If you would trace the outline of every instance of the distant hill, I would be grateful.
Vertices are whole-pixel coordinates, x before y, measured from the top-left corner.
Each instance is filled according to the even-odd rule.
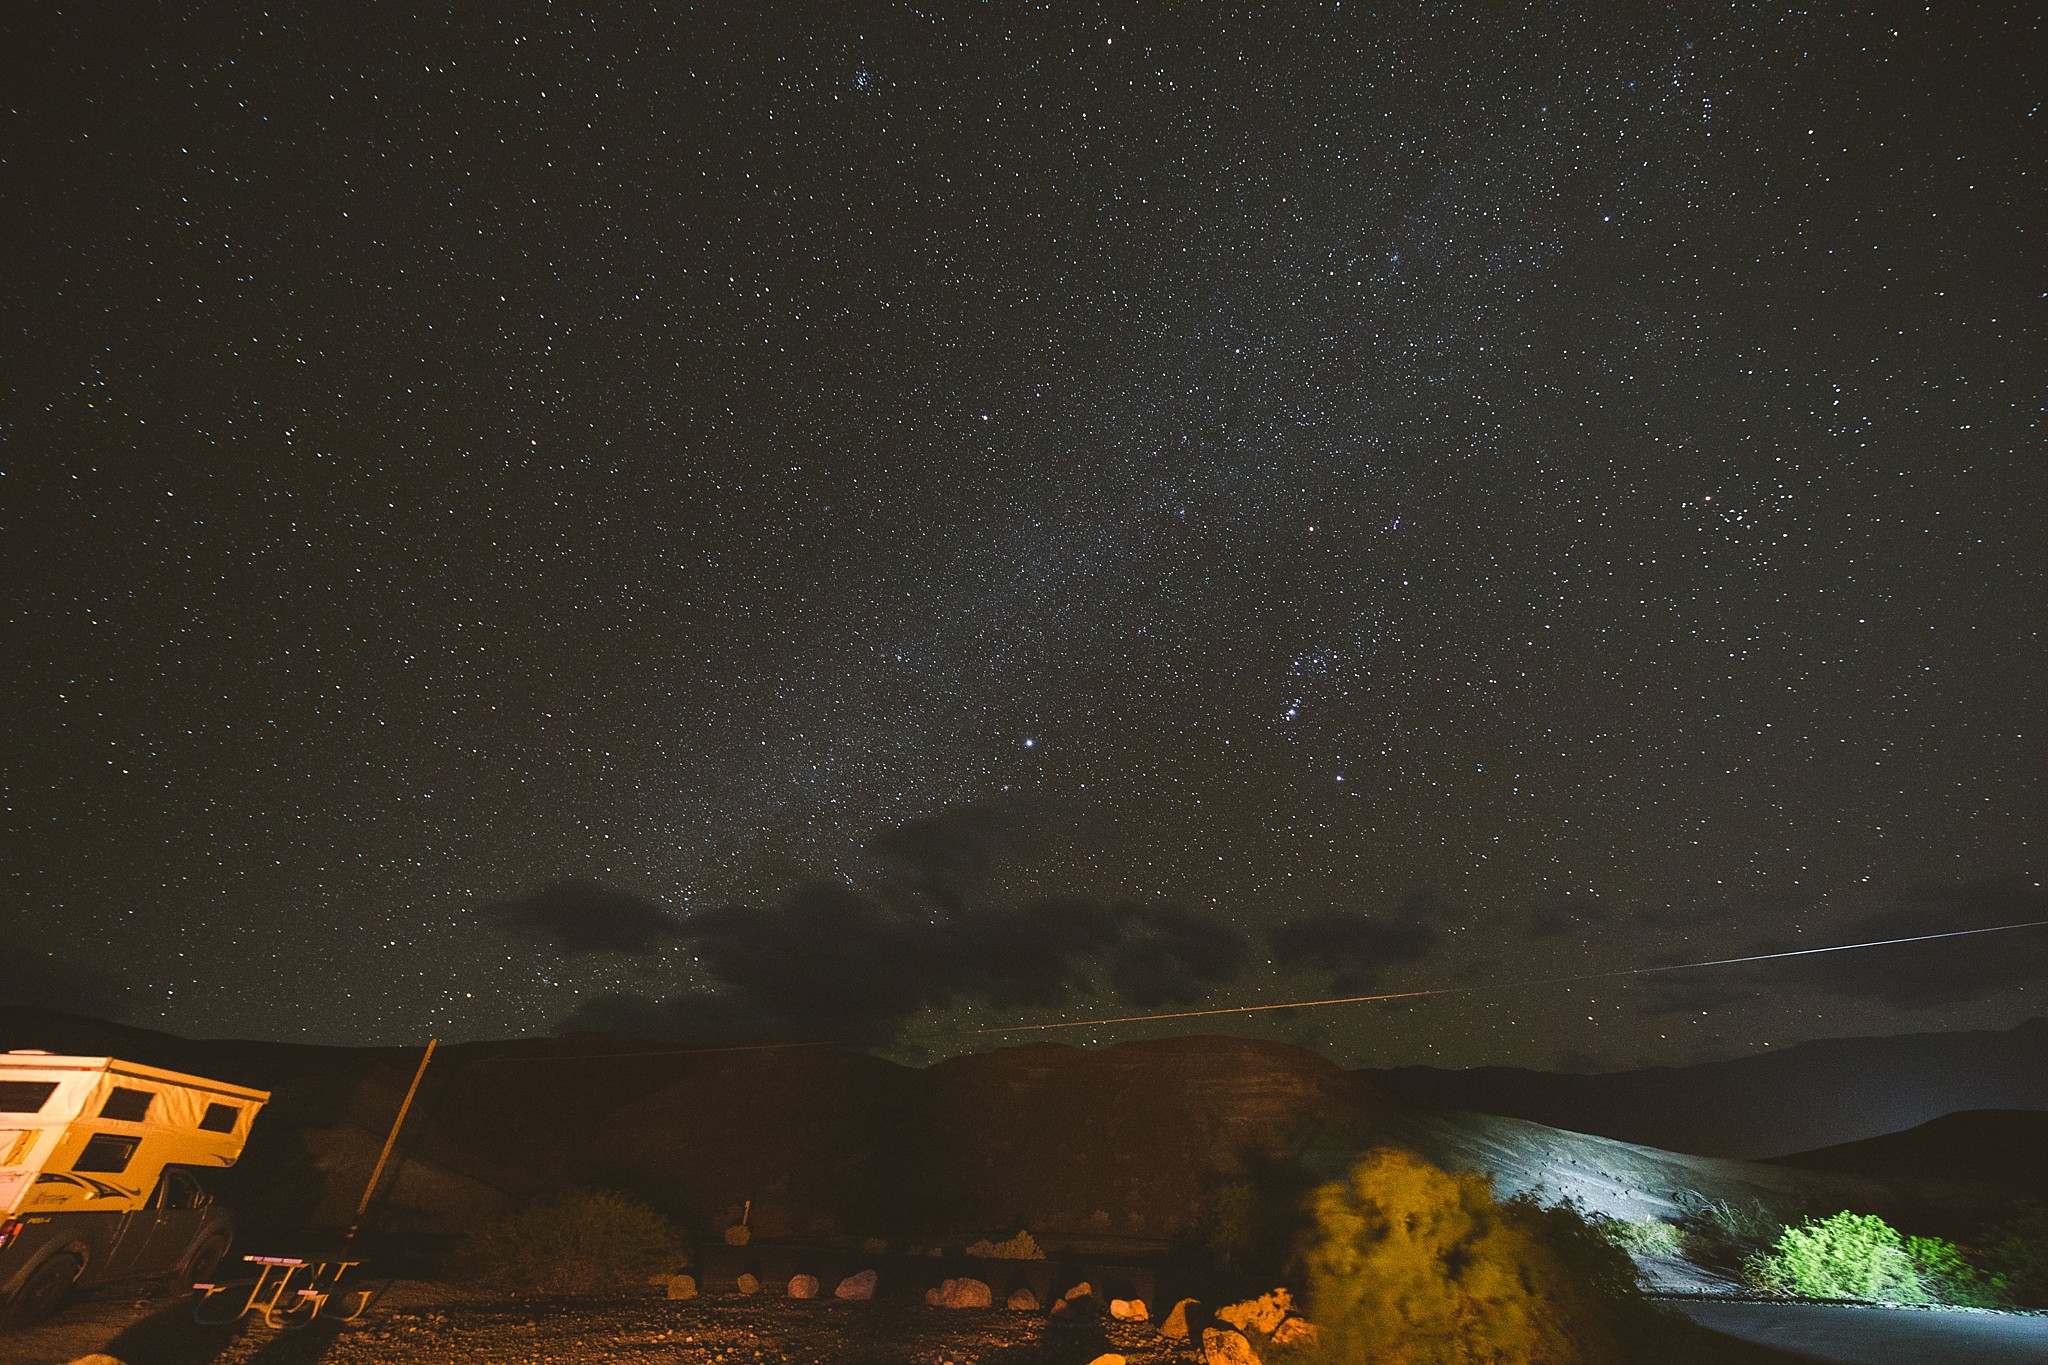
[[[1968,1183],[1994,1186],[2017,1195],[2048,1195],[2048,1111],[1967,1111],[1954,1113],[1907,1130],[1775,1159],[1774,1164],[1864,1176],[1889,1182]]]
[[[1677,1151],[1752,1159],[1831,1147],[1912,1127],[1960,1110],[2048,1110],[2048,1018],[2034,1018],[2009,1030],[1821,1040],[1736,1059],[1684,1067],[1585,1075],[1502,1068],[1462,1070],[1410,1067],[1361,1072],[1380,1087],[1414,1101],[1507,1116]]]

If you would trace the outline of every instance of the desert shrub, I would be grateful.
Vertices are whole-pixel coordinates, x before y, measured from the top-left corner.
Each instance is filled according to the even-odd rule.
[[[1203,1244],[1225,1264],[1247,1252],[1254,1244],[1257,1222],[1257,1194],[1250,1182],[1225,1182],[1216,1188],[1199,1224],[1199,1235]]]
[[[1905,1239],[1905,1249],[1926,1296],[1935,1302],[1963,1307],[2001,1307],[2011,1302],[2007,1284],[2002,1276],[1986,1273],[1964,1255],[1956,1244],[1939,1238],[1913,1236]]]
[[[983,1239],[968,1246],[964,1254],[969,1257],[991,1259],[1042,1260],[1046,1259],[1046,1253],[1027,1230],[1020,1229],[1016,1235],[1001,1242]]]
[[[1771,1246],[1783,1231],[1786,1221],[1759,1200],[1715,1199],[1696,1196],[1687,1202],[1681,1225],[1686,1235],[1709,1250],[1742,1255]]]
[[[2032,1201],[2022,1206],[2013,1218],[1992,1229],[1984,1249],[1985,1261],[2000,1276],[2011,1299],[2020,1305],[2037,1308],[2048,1308],[2048,1201]]]
[[[1680,1256],[1685,1251],[1686,1236],[1683,1228],[1655,1217],[1634,1220],[1606,1218],[1594,1220],[1595,1228],[1618,1248],[1635,1255]]]
[[[1771,1250],[1753,1255],[1744,1264],[1744,1279],[1752,1287],[1766,1292],[1807,1297],[1874,1300],[1923,1303],[1929,1299],[1899,1233],[1879,1217],[1844,1211],[1826,1219],[1808,1219],[1796,1227],[1785,1227]]]
[[[510,1291],[574,1294],[624,1289],[645,1281],[650,1275],[675,1269],[684,1252],[671,1224],[648,1206],[611,1192],[573,1189],[548,1194],[480,1228],[463,1243],[461,1262],[471,1277],[491,1287]]]
[[[1325,1186],[1311,1196],[1312,1225],[1300,1253],[1312,1308],[1329,1359],[1398,1361],[1406,1365],[1574,1361],[1597,1365],[1641,1358],[1631,1344],[1643,1316],[1631,1261],[1569,1205],[1547,1209],[1524,1197],[1499,1202],[1483,1175],[1446,1172],[1409,1153],[1381,1148],[1367,1154],[1344,1181]]]

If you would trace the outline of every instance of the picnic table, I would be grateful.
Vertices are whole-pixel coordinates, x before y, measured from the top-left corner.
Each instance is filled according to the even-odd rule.
[[[342,1321],[356,1321],[365,1313],[376,1290],[352,1287],[345,1291],[339,1285],[348,1271],[361,1264],[360,1260],[335,1257],[245,1255],[241,1260],[259,1268],[255,1278],[193,1285],[201,1295],[194,1308],[194,1321],[207,1325],[223,1325],[257,1312],[272,1329],[291,1330],[309,1325],[337,1297]],[[222,1313],[223,1303],[233,1311]]]

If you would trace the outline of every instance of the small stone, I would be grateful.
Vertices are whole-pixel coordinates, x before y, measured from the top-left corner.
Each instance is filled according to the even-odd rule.
[[[977,1279],[963,1277],[945,1280],[938,1290],[939,1305],[950,1308],[989,1308],[993,1301],[992,1289],[986,1283]]]
[[[928,1306],[940,1306],[940,1290],[936,1287],[928,1288],[925,1294],[925,1301]]]
[[[856,1301],[867,1301],[874,1297],[878,1276],[874,1269],[867,1269],[842,1279],[834,1290],[834,1297],[841,1300]]]
[[[1259,1358],[1244,1335],[1238,1331],[1210,1328],[1204,1330],[1202,1339],[1204,1365],[1261,1365]]]
[[[102,1353],[96,1353],[78,1358],[69,1365],[126,1365],[121,1360],[114,1356]]]
[[[741,1294],[751,1295],[760,1292],[762,1285],[758,1277],[751,1273],[743,1273],[737,1278],[736,1287]]]
[[[1160,1335],[1175,1340],[1188,1340],[1190,1335],[1190,1326],[1189,1319],[1192,1311],[1199,1308],[1199,1301],[1192,1298],[1184,1298],[1175,1304],[1160,1329]]]
[[[1320,1346],[1320,1333],[1316,1325],[1302,1318],[1287,1318],[1277,1327],[1271,1337],[1272,1343],[1277,1346],[1314,1350]]]
[[[1015,1289],[1009,1296],[1005,1304],[1011,1311],[1037,1311],[1040,1306],[1038,1298],[1029,1287]]]
[[[888,1250],[888,1244],[886,1240],[878,1237],[867,1237],[863,1243],[863,1254],[876,1256],[885,1255]]]
[[[1112,1299],[1110,1305],[1110,1316],[1116,1320],[1131,1322],[1143,1322],[1149,1319],[1147,1308],[1142,1299]]]
[[[799,1274],[792,1277],[788,1284],[786,1292],[788,1297],[796,1299],[815,1299],[820,1291],[820,1283],[815,1276],[807,1274]]]
[[[1265,1335],[1271,1335],[1293,1306],[1290,1292],[1284,1288],[1277,1288],[1253,1300],[1246,1300],[1217,1310],[1216,1317],[1242,1332],[1256,1331]]]
[[[1092,1297],[1093,1291],[1090,1282],[1083,1281],[1072,1287],[1061,1297],[1069,1301]]]
[[[696,1298],[698,1294],[698,1286],[694,1276],[687,1274],[678,1274],[667,1278],[665,1282],[666,1297],[671,1300],[683,1300]]]
[[[727,1227],[724,1232],[724,1240],[727,1245],[736,1246],[743,1246],[749,1244],[751,1236],[750,1230],[744,1223]]]

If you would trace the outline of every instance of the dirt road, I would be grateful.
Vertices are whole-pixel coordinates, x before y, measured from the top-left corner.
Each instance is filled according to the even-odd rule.
[[[2048,1360],[2048,1314],[2019,1314],[1972,1310],[1927,1310],[1873,1307],[1672,1300],[1665,1305],[1724,1335],[1797,1353],[1807,1359],[1847,1365],[2041,1365]]]

